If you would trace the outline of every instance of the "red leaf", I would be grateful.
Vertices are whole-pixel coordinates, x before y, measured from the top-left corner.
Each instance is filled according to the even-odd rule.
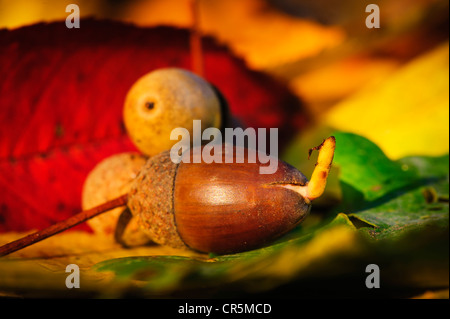
[[[135,149],[126,134],[122,121],[122,107],[126,92],[139,77],[157,68],[172,66],[190,69],[189,31],[167,27],[149,28],[140,28],[116,22],[89,20],[81,20],[81,29],[67,29],[64,22],[39,24],[10,31],[0,29],[0,158],[0,231],[22,231],[44,227],[70,216],[80,210],[81,190],[86,175],[100,160],[113,154]],[[218,45],[211,39],[204,40],[206,78],[220,89],[229,102],[232,113],[242,120],[249,127],[279,127],[280,140],[284,141],[306,122],[298,99],[285,87],[268,76],[258,72],[248,70],[243,61],[232,56],[227,49]],[[84,230],[89,226],[79,226]]]

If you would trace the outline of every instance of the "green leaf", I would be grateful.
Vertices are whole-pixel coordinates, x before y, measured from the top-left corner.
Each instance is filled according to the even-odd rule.
[[[339,132],[335,134],[337,142],[335,165],[340,167],[340,179],[343,189],[343,202],[340,210],[347,212],[349,216],[365,223],[375,229],[366,228],[372,237],[377,239],[389,237],[394,238],[411,229],[423,228],[427,226],[448,227],[448,216],[449,212],[448,197],[448,159],[448,155],[437,157],[410,157],[394,161],[388,159],[377,146],[366,139],[354,134]]]
[[[444,228],[448,227],[449,219],[448,220],[449,210],[448,202],[428,202],[429,194],[427,193],[435,191],[432,187],[428,188],[424,187],[395,197],[382,204],[378,205],[374,202],[374,207],[363,210],[349,215],[367,223],[376,226],[374,230],[367,229],[371,236],[378,239],[388,237],[394,238],[402,235],[405,231],[409,231],[415,228],[422,228],[430,226],[436,226]]]
[[[337,146],[333,164],[340,168],[340,172],[339,181],[348,188],[344,190],[344,196],[354,195],[349,193],[351,188],[355,192],[359,193],[361,198],[365,201],[371,201],[398,189],[401,189],[417,179],[417,175],[410,171],[403,169],[401,163],[391,161],[381,150],[378,146],[361,136],[350,133],[335,132]]]

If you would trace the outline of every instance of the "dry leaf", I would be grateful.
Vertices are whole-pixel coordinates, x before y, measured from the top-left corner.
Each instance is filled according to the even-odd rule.
[[[54,236],[24,249],[11,254],[0,259],[0,296],[19,297],[45,297],[49,296],[72,297],[80,294],[84,296],[107,294],[114,296],[115,291],[121,291],[122,285],[116,282],[112,274],[97,272],[91,269],[93,265],[106,260],[132,256],[148,256],[173,255],[201,258],[206,256],[195,252],[156,245],[143,246],[130,249],[125,249],[113,242],[108,236],[76,231],[72,231]],[[80,285],[83,289],[79,291],[69,290],[64,282],[69,274],[65,272],[68,264],[76,264],[80,269]],[[23,233],[6,233],[0,235],[0,245],[23,236]]]
[[[226,44],[238,55],[244,58],[252,69],[267,69],[282,64],[315,55],[328,48],[338,46],[345,38],[345,34],[339,26],[323,26],[313,21],[296,18],[283,13],[275,9],[262,0],[218,0],[214,1],[200,1],[201,16],[200,23],[201,30],[206,34],[214,36],[222,42]],[[140,25],[155,25],[166,24],[187,27],[192,25],[192,20],[188,8],[189,1],[171,0],[167,1],[146,1],[131,8],[128,19]]]
[[[355,93],[365,85],[376,83],[393,73],[400,65],[398,60],[387,58],[379,58],[359,56],[352,56],[335,62],[318,69],[303,73],[293,78],[290,82],[291,88],[305,101],[305,105],[315,117],[319,119],[326,110],[332,105]]]
[[[332,108],[326,117],[323,123],[339,130],[351,132],[364,136],[379,145],[391,159],[396,159],[410,155],[441,155],[447,153],[449,148],[449,44],[445,43],[434,50],[414,60],[380,83],[371,85]]]

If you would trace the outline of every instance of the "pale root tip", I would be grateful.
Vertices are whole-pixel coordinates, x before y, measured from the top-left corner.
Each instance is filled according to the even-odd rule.
[[[301,195],[305,200],[308,204],[322,195],[324,192],[328,176],[331,166],[333,160],[336,143],[334,135],[324,140],[322,144],[314,148],[309,151],[310,155],[313,150],[318,150],[319,152],[318,159],[314,170],[312,174],[311,179],[308,183],[304,185],[288,184],[282,184],[276,185],[293,191]]]
[[[327,180],[332,163],[334,155],[336,145],[336,141],[334,136],[326,138],[323,143],[314,149],[319,151],[319,153],[316,165],[309,182],[307,185],[306,196],[311,201],[321,196],[324,192]]]

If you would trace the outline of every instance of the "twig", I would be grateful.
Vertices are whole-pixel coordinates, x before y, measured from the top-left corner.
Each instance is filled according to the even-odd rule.
[[[190,0],[191,7],[192,17],[193,22],[191,30],[190,43],[192,59],[192,67],[194,72],[198,75],[202,77],[204,76],[204,70],[202,46],[202,37],[200,29],[200,13],[199,0]]]
[[[88,210],[79,213],[67,219],[41,230],[27,236],[4,245],[0,247],[0,257],[4,256],[38,242],[79,224],[87,220],[110,210],[117,207],[127,205],[128,195],[124,195],[100,205]]]

